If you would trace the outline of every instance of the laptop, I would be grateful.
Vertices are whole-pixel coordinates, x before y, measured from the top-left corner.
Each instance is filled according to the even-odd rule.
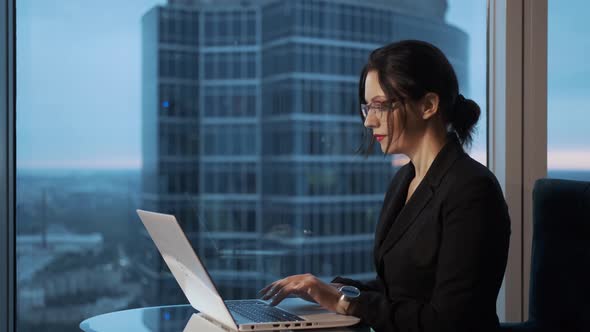
[[[212,332],[225,332],[228,330],[214,324],[207,320],[202,318],[200,313],[193,313],[183,329],[183,332],[205,332],[203,331]],[[337,327],[331,328],[326,331],[333,332],[350,332],[367,331],[367,332],[371,329],[367,327],[360,328],[350,327]],[[294,298],[290,298],[286,300],[299,300]]]
[[[223,301],[216,287],[198,256],[194,251],[187,238],[173,215],[137,210],[139,216],[174,277],[193,308],[199,311],[199,315],[214,324],[224,329],[243,331],[323,328],[351,326],[359,322],[359,318],[334,313],[324,309],[317,304],[300,299],[292,298],[285,299],[280,305],[273,307],[265,301],[256,299]]]

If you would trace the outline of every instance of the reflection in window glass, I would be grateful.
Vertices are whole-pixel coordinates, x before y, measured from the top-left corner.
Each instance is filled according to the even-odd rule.
[[[590,79],[588,75],[590,68],[586,55],[590,49],[590,43],[587,37],[589,30],[583,23],[587,11],[583,9],[589,7],[588,2],[579,0],[564,2],[549,0],[548,5],[548,141],[548,177],[590,181],[590,151],[588,147],[590,140],[590,132],[588,128],[589,116],[587,99],[590,88]]]
[[[18,0],[18,79],[17,266],[19,331],[78,331],[78,323],[89,316],[129,308],[187,302],[134,212],[136,207],[175,214],[226,299],[253,297],[259,288],[285,275],[308,272],[327,280],[338,274],[360,279],[373,279],[372,253],[374,228],[388,182],[405,160],[386,157],[377,152],[366,160],[355,154],[363,127],[357,111],[357,76],[370,51],[394,40],[413,38],[431,41],[445,52],[457,71],[462,93],[478,102],[483,112],[471,154],[485,164],[485,2],[463,0],[392,1],[390,8],[377,1],[350,2],[340,0],[240,2],[240,10],[226,2],[188,0],[88,1],[61,0],[59,6],[44,1]]]

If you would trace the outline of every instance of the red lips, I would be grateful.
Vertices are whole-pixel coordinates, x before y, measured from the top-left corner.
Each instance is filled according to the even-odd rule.
[[[387,135],[379,135],[375,134],[374,137],[375,137],[377,141],[381,142],[386,136]]]

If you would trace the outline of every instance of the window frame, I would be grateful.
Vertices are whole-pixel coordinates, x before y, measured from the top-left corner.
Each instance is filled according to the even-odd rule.
[[[15,190],[16,162],[15,153],[16,149],[15,140],[15,63],[16,42],[15,7],[15,0],[0,0],[0,28],[0,129],[0,182],[0,329],[9,332],[15,332],[16,308],[16,299],[15,294],[16,288],[15,231]]]
[[[509,256],[504,284],[505,306],[505,320],[509,322],[520,322],[528,319],[531,252],[532,246],[532,191],[535,180],[547,176],[547,0],[489,0],[488,5],[488,132],[488,166],[497,177],[504,192],[509,209],[512,225]]]

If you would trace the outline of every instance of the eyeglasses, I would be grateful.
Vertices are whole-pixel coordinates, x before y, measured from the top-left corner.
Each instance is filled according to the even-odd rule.
[[[372,111],[377,117],[377,118],[382,119],[383,114],[387,112],[392,111],[399,107],[399,101],[392,101],[388,102],[375,102],[367,104],[361,104],[361,112],[363,116],[365,120]]]

